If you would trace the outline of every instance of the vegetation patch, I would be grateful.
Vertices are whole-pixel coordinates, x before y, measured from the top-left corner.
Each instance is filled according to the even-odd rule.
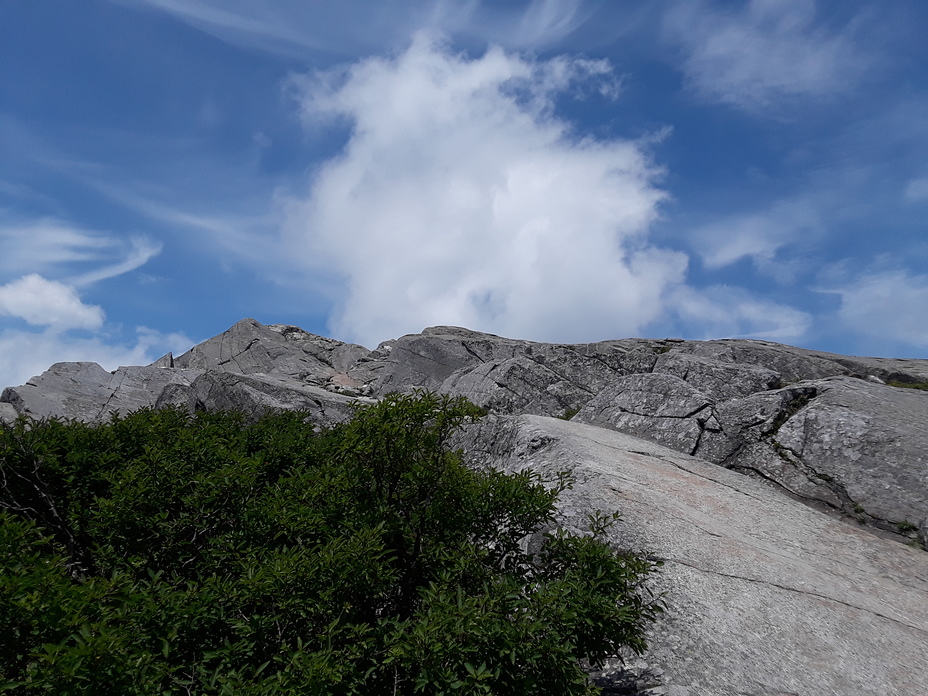
[[[895,380],[888,380],[887,384],[894,387],[928,391],[928,382],[903,382]]]
[[[513,474],[466,466],[447,444],[453,430],[480,411],[464,400],[419,393],[358,407],[352,422],[316,433],[299,413],[271,414],[250,424],[243,414],[144,410],[99,426],[53,420],[4,426],[0,435],[0,687],[12,694],[247,694],[252,695],[595,694],[581,666],[645,647],[644,630],[662,609],[643,584],[657,563],[613,551],[604,539],[613,515],[592,515],[589,534],[548,532],[536,553],[524,541],[553,527],[557,497],[571,484],[565,473],[549,481],[529,472]]]

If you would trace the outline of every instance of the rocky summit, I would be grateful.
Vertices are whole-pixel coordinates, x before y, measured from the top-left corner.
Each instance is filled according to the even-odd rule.
[[[606,694],[646,694],[674,696],[750,696],[891,694],[926,696],[928,687],[928,361],[849,357],[746,339],[704,341],[628,339],[569,345],[514,340],[454,327],[435,327],[380,344],[374,351],[308,333],[294,326],[262,324],[248,318],[181,356],[166,355],[149,366],[121,367],[112,374],[94,363],[58,363],[23,385],[5,389],[0,398],[0,419],[60,417],[94,422],[143,407],[179,406],[188,410],[234,408],[257,414],[272,409],[302,409],[323,424],[348,419],[352,403],[418,387],[468,397],[491,414],[459,434],[459,444],[471,460],[510,470],[572,471],[576,485],[562,497],[562,524],[577,525],[594,509],[619,510],[623,519],[614,531],[616,544],[665,561],[654,589],[664,594],[669,610],[652,630],[649,653],[595,673]]]

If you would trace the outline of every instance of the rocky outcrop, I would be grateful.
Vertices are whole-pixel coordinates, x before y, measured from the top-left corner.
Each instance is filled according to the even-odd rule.
[[[247,375],[272,375],[291,378],[297,382],[339,393],[359,395],[367,386],[348,377],[347,371],[370,353],[366,348],[311,334],[295,326],[277,325],[264,326],[252,319],[243,319],[225,332],[196,346],[172,362],[174,368],[196,369]]]
[[[0,415],[6,422],[19,414],[99,420],[144,406],[178,405],[188,409],[237,408],[257,414],[275,408],[302,409],[326,424],[349,416],[350,401],[419,388],[465,396],[494,413],[558,416],[635,435],[768,482],[803,501],[844,515],[848,520],[914,540],[928,537],[928,460],[928,392],[887,385],[928,383],[928,361],[847,357],[752,340],[701,341],[629,339],[570,345],[534,343],[444,325],[384,342],[375,351],[311,334],[291,325],[265,325],[248,318],[176,358],[169,354],[147,367],[121,367],[111,375],[94,363],[59,363],[26,384],[3,391]]]
[[[565,525],[579,527],[591,509],[622,511],[614,543],[665,560],[657,587],[666,593],[667,615],[653,630],[650,653],[621,667],[607,664],[594,676],[611,693],[662,696],[762,696],[889,693],[914,696],[928,694],[928,552],[928,390],[901,388],[928,384],[928,361],[847,357],[752,340],[700,341],[628,339],[573,345],[533,343],[452,327],[437,327],[383,343],[375,351],[307,333],[295,326],[262,324],[248,318],[180,356],[167,355],[148,366],[122,367],[111,373],[93,363],[58,363],[23,385],[5,389],[0,397],[0,422],[7,423],[21,415],[99,421],[143,407],[244,410],[255,415],[274,409],[299,409],[323,425],[348,419],[354,403],[420,387],[468,397],[491,413],[460,436],[472,461],[512,470],[528,467],[545,474],[570,469],[576,482],[564,495],[560,514]]]
[[[613,531],[614,544],[664,561],[655,589],[663,592],[668,610],[652,630],[649,652],[613,678],[615,665],[600,671],[600,684],[625,684],[628,690],[612,692],[681,696],[738,696],[880,694],[923,696],[928,688],[928,554],[843,523],[788,498],[765,483],[616,431],[534,416],[502,416],[479,421],[461,438],[467,452],[478,462],[511,471],[529,469],[549,476],[568,469],[576,480],[572,490],[564,494],[560,514],[563,522],[580,530],[589,511],[619,509],[623,518]]]
[[[119,415],[152,405],[161,391],[170,385],[188,385],[201,374],[201,370],[167,369],[149,366],[121,367],[111,374],[95,363],[77,362],[73,363],[56,363],[41,375],[30,380],[23,386],[5,388],[0,400],[12,405],[18,413],[38,419],[52,417],[90,421],[106,420],[113,414]]]

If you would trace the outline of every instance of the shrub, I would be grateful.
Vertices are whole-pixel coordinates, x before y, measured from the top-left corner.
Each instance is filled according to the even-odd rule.
[[[548,481],[533,473],[506,474],[487,468],[469,468],[447,444],[453,430],[480,412],[466,401],[422,392],[359,407],[350,423],[317,433],[300,413],[272,413],[250,424],[242,414],[143,410],[98,426],[63,421],[18,422],[0,432],[0,688],[15,694],[540,694],[582,694],[590,692],[580,663],[645,649],[643,630],[661,608],[642,586],[654,563],[610,550],[603,537],[611,516],[593,516],[590,535],[550,532],[538,553],[527,552],[526,537],[552,525],[558,496],[570,483],[565,474]]]

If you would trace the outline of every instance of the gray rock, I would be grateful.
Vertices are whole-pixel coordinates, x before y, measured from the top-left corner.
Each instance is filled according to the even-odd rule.
[[[758,366],[778,372],[785,383],[818,379],[834,376],[850,376],[864,379],[872,375],[884,381],[919,382],[928,382],[928,360],[915,360],[859,357],[854,357],[809,350],[760,340],[738,339],[726,339],[710,341],[685,341],[674,347],[674,351],[711,358],[719,361]]]
[[[745,396],[759,392],[771,390],[780,386],[780,375],[776,371],[750,364],[723,362],[713,359],[684,353],[670,352],[658,357],[653,368],[654,372],[676,375],[703,393],[717,401]]]
[[[13,405],[9,403],[0,403],[0,423],[5,424],[10,424],[14,422],[19,415]]]
[[[121,415],[154,404],[161,391],[169,384],[187,385],[202,372],[197,370],[183,370],[146,366],[119,367],[114,373],[109,373],[96,363],[78,362],[74,363],[56,363],[41,375],[30,380],[25,385],[5,389],[0,400],[12,405],[17,413],[38,419],[56,417],[93,422],[107,419],[113,414]]]
[[[371,381],[371,390],[376,395],[419,387],[467,397],[482,407],[505,413],[526,412],[560,416],[569,411],[575,411],[616,378],[628,374],[651,370],[658,355],[649,342],[636,339],[588,344],[565,345],[513,340],[460,328],[443,326],[426,329],[422,334],[408,335],[383,344],[348,374],[357,379]]]
[[[370,402],[371,400],[337,394],[287,377],[272,375],[246,375],[218,372],[204,372],[190,385],[172,385],[161,392],[155,406],[159,408],[167,406],[181,407],[191,412],[198,410],[234,410],[243,412],[254,418],[272,411],[293,410],[305,411],[313,421],[322,425],[330,425],[348,420],[353,412],[352,405],[359,402]]]
[[[505,413],[561,414],[571,409],[575,410],[593,396],[592,392],[566,379],[548,367],[525,356],[520,356],[499,362],[495,361],[484,363],[472,369],[462,369],[449,376],[438,389],[442,392],[466,397],[475,403],[490,410]]]
[[[643,658],[648,665],[660,666],[663,692],[704,696],[875,694],[923,696],[928,689],[928,554],[843,523],[784,496],[762,482],[619,432],[535,416],[490,418],[471,427],[461,440],[478,463],[490,463],[510,471],[528,468],[546,474],[570,469],[577,483],[564,494],[560,512],[564,524],[582,529],[584,516],[592,509],[619,510],[623,519],[614,530],[614,544],[665,560],[652,589],[663,592],[669,609],[650,634],[650,650]]]
[[[249,375],[260,374],[285,376],[313,385],[347,393],[364,391],[364,384],[347,375],[348,369],[371,353],[366,348],[311,334],[293,326],[281,325],[264,326],[252,319],[244,319],[225,332],[196,346],[173,361],[175,368],[191,368]]]
[[[121,368],[111,375],[92,363],[57,364],[27,384],[5,390],[1,399],[8,420],[15,413],[96,420],[144,406],[174,404],[187,408],[238,407],[261,412],[270,408],[309,408],[328,422],[345,416],[344,401],[328,396],[365,397],[423,387],[464,396],[496,413],[526,413],[567,417],[640,436],[766,481],[814,505],[824,505],[866,523],[913,538],[918,521],[928,516],[928,491],[924,476],[925,391],[894,389],[879,382],[916,383],[928,380],[928,361],[847,357],[753,340],[700,341],[627,339],[572,346],[509,339],[456,327],[435,327],[382,344],[375,351],[311,334],[291,325],[265,326],[249,318],[176,358],[169,353],[148,367]],[[839,383],[854,403],[835,403]],[[248,376],[252,380],[231,379],[228,375]]]
[[[817,382],[817,396],[781,426],[776,435],[776,442],[818,475],[846,492],[854,511],[887,523],[890,529],[901,525],[912,528],[928,514],[928,392],[896,388],[851,378],[834,378]]]
[[[681,378],[671,374],[650,373],[631,375],[619,378],[586,404],[574,417],[573,421],[609,428],[649,439],[682,452],[691,453],[698,449],[704,428],[718,428],[712,409],[714,401]]]

